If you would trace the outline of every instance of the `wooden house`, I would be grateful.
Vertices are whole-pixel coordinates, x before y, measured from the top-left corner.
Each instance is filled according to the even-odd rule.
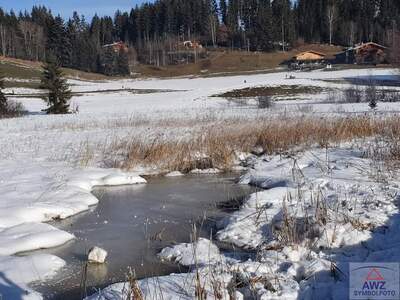
[[[315,51],[310,50],[310,51],[303,52],[296,55],[292,59],[296,62],[302,63],[301,62],[305,63],[306,62],[321,62],[325,60],[326,55],[322,53]]]
[[[202,50],[203,48],[203,47],[199,42],[193,41],[187,40],[189,41],[184,41],[183,43],[183,47],[187,50]]]
[[[110,44],[102,45],[103,49],[108,49],[110,48],[116,53],[120,52],[121,50],[127,53],[129,50],[128,46],[123,42],[119,41],[121,42],[117,42]]]
[[[367,43],[363,43],[347,49],[346,50],[335,55],[335,63],[342,64],[380,64],[386,62],[386,53],[387,49],[386,47],[373,42],[369,42]]]

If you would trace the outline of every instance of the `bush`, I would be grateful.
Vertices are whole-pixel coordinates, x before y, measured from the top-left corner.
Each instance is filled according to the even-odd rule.
[[[24,111],[24,109],[21,103],[16,102],[12,101],[9,101],[3,92],[4,86],[4,82],[2,78],[0,76],[0,118],[5,118],[16,117],[22,115]]]
[[[382,102],[400,102],[400,92],[396,91],[392,91],[382,90],[381,93],[381,97],[380,97]]]
[[[258,96],[257,98],[258,108],[262,109],[266,109],[270,108],[274,105],[274,101],[273,101],[272,97],[265,95],[263,96]]]
[[[361,103],[363,100],[363,91],[357,86],[352,86],[344,91],[344,102],[347,103]]]
[[[12,101],[7,101],[6,105],[4,106],[2,105],[0,112],[0,118],[7,118],[18,117],[24,114],[25,112],[25,110],[22,104],[18,102]]]
[[[378,97],[378,92],[375,85],[370,85],[366,87],[365,92],[365,99],[371,109],[375,109],[377,107]]]

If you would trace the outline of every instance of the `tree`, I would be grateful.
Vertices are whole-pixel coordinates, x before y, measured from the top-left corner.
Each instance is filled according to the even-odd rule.
[[[117,67],[116,65],[116,70],[118,74],[124,75],[128,75],[130,74],[129,61],[128,53],[125,49],[121,48],[118,54],[116,61]]]
[[[368,86],[366,87],[365,92],[366,101],[368,102],[368,106],[372,109],[370,110],[375,110],[377,107],[377,99],[378,95],[375,83],[371,80]]]
[[[41,88],[48,90],[48,95],[45,100],[47,102],[48,108],[43,111],[49,114],[64,114],[69,113],[69,100],[71,99],[72,95],[66,80],[63,76],[61,68],[59,63],[54,57],[50,57],[47,63],[43,66],[43,70],[41,82]]]
[[[329,44],[332,45],[333,31],[337,16],[336,7],[334,3],[331,3],[327,8],[327,18],[329,29]]]
[[[400,68],[400,32],[393,29],[392,32],[393,37],[392,38],[392,42],[390,56],[390,60],[391,64],[398,68]]]
[[[220,0],[219,8],[222,22],[223,24],[227,25],[227,7],[226,0]]]
[[[5,117],[16,117],[21,115],[24,113],[24,109],[21,103],[12,101],[9,101],[3,92],[4,86],[4,81],[2,76],[0,76],[0,118]]]

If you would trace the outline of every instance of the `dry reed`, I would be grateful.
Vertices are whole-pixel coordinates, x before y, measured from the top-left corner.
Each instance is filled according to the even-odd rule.
[[[400,139],[400,119],[393,117],[380,118],[373,116],[356,116],[358,117],[324,118],[311,117],[281,120],[271,119],[257,120],[256,124],[252,122],[222,123],[217,126],[206,127],[201,131],[190,136],[179,140],[170,140],[163,138],[156,138],[150,141],[143,138],[135,138],[112,144],[112,148],[107,149],[107,153],[117,153],[123,157],[121,166],[126,169],[133,168],[138,165],[185,172],[195,169],[217,168],[227,170],[234,166],[237,152],[250,152],[257,147],[263,149],[263,153],[270,154],[283,153],[313,146],[327,147],[350,141],[377,136],[385,137],[394,142]],[[397,147],[390,151],[400,157]]]

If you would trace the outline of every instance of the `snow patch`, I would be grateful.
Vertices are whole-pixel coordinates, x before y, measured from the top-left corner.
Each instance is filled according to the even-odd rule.
[[[184,266],[205,265],[214,264],[225,260],[221,254],[218,247],[211,242],[209,239],[199,238],[198,242],[192,243],[185,243],[181,244],[171,247],[164,248],[158,255],[161,259],[174,262]]]

